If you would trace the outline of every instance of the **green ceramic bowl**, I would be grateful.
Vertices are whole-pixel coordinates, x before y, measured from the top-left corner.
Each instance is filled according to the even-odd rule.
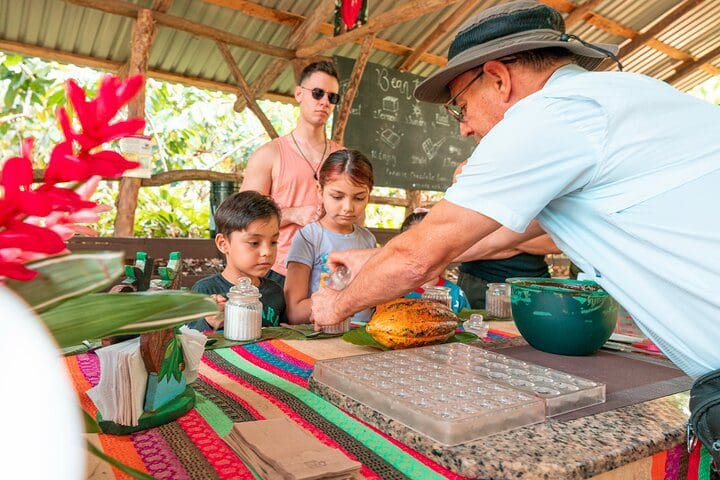
[[[563,279],[533,278],[510,278],[505,281],[511,285],[511,302],[513,318],[519,331],[528,343],[538,350],[556,354],[569,355],[588,355],[598,350],[608,339],[614,330],[617,320],[617,303],[594,281],[582,281]]]

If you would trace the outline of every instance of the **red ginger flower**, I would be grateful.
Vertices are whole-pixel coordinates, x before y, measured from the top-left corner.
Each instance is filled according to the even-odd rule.
[[[52,184],[68,181],[83,181],[94,175],[98,175],[109,178],[119,177],[126,170],[138,167],[140,163],[127,161],[118,153],[108,150],[90,153],[92,149],[106,142],[133,134],[145,127],[144,120],[137,118],[109,124],[117,113],[143,86],[143,79],[141,75],[132,76],[124,82],[112,75],[108,75],[103,78],[96,99],[87,102],[84,91],[72,80],[67,81],[67,92],[83,130],[77,132],[73,129],[67,112],[63,107],[58,110],[59,122],[67,140],[57,145],[53,150],[49,164],[45,174],[45,181]],[[76,151],[75,146],[76,142],[80,149]]]
[[[131,135],[143,128],[145,124],[144,120],[136,118],[118,122],[114,124],[109,123],[119,111],[143,87],[143,79],[141,75],[135,75],[129,78],[124,82],[112,75],[103,77],[96,100],[86,101],[85,92],[72,80],[67,81],[67,90],[69,99],[73,106],[82,128],[82,132],[76,132],[72,129],[68,115],[64,108],[60,108],[58,114],[62,129],[67,139],[77,141],[83,150],[89,150],[111,140]]]
[[[61,108],[58,115],[66,140],[54,147],[45,175],[45,183],[33,188],[32,152],[33,138],[23,140],[21,156],[9,158],[3,166],[0,176],[0,277],[29,281],[37,274],[23,265],[25,261],[65,252],[65,239],[77,231],[90,232],[73,223],[95,218],[93,212],[99,211],[96,204],[87,200],[97,185],[97,178],[90,182],[88,188],[80,189],[82,197],[71,188],[57,187],[57,183],[70,181],[83,182],[95,175],[110,177],[120,176],[125,170],[139,166],[138,162],[129,162],[116,152],[108,151],[91,152],[94,148],[108,141],[133,134],[144,127],[144,120],[138,119],[109,123],[117,113],[142,87],[143,79],[138,74],[124,82],[113,76],[106,76],[102,81],[97,98],[86,102],[84,91],[71,80],[67,84],[68,95],[77,113],[82,129],[77,132],[73,130],[67,112]]]

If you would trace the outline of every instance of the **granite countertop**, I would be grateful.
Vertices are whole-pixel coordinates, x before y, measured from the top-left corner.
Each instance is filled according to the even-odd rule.
[[[546,422],[495,434],[461,445],[449,447],[438,443],[324,385],[319,384],[310,378],[310,388],[339,407],[357,416],[456,473],[472,478],[495,479],[551,479],[555,480],[588,478],[671,448],[685,441],[685,422],[689,414],[687,407],[689,394],[685,392],[568,421],[550,419]],[[493,349],[526,344],[522,337],[488,342],[486,348]]]

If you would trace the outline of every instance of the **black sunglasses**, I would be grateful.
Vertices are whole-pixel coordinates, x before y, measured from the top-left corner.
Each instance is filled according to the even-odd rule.
[[[314,100],[321,100],[326,93],[328,98],[329,103],[335,105],[339,103],[340,97],[339,93],[327,92],[320,88],[313,88],[311,89],[300,85],[301,88],[311,91],[311,94]]]

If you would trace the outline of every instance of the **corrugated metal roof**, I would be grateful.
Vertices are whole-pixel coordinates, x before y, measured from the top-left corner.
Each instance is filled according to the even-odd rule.
[[[57,0],[0,0],[0,49],[13,50],[6,42],[16,42],[42,51],[35,51],[38,56],[55,57],[62,54],[79,55],[77,63],[84,63],[83,56],[110,62],[108,66],[126,62],[129,57],[133,19]],[[200,81],[218,82],[218,87],[229,88],[235,82],[214,41],[160,25],[150,53],[149,69],[188,78],[190,83]],[[681,0],[604,0],[579,22],[568,30],[587,41],[621,44],[627,40],[627,32],[641,32],[656,19],[680,4]],[[251,16],[235,9],[217,5],[213,0],[173,0],[168,14],[270,45],[284,47],[291,30],[291,26]],[[700,57],[720,46],[720,0],[705,0],[654,37],[658,40],[695,58]],[[394,26],[378,33],[377,38],[408,48],[418,45],[461,4],[456,2],[434,12]],[[662,79],[670,78],[683,62],[647,46],[643,46],[622,60],[626,70],[644,73]],[[275,58],[235,46],[229,47],[247,80],[252,83]],[[258,6],[308,17],[317,7],[317,0],[255,0]],[[686,90],[720,72],[720,56],[711,60],[709,66],[697,69],[675,83],[678,88]],[[294,84],[292,68],[287,67],[270,88],[275,93],[291,96]],[[370,57],[371,62],[397,68],[405,57],[388,51],[374,50]],[[443,57],[462,19],[434,43],[427,53]],[[397,0],[370,0],[370,19],[399,6]],[[358,57],[359,44],[345,44],[323,54]],[[410,70],[417,75],[426,76],[437,70],[438,65],[418,61]],[[610,33],[597,26],[602,21],[619,25],[624,35]],[[150,8],[153,0],[127,0],[126,4]],[[482,0],[475,12],[505,0]],[[580,5],[583,1],[578,0],[565,5]],[[554,0],[547,3],[562,4],[562,0]]]

